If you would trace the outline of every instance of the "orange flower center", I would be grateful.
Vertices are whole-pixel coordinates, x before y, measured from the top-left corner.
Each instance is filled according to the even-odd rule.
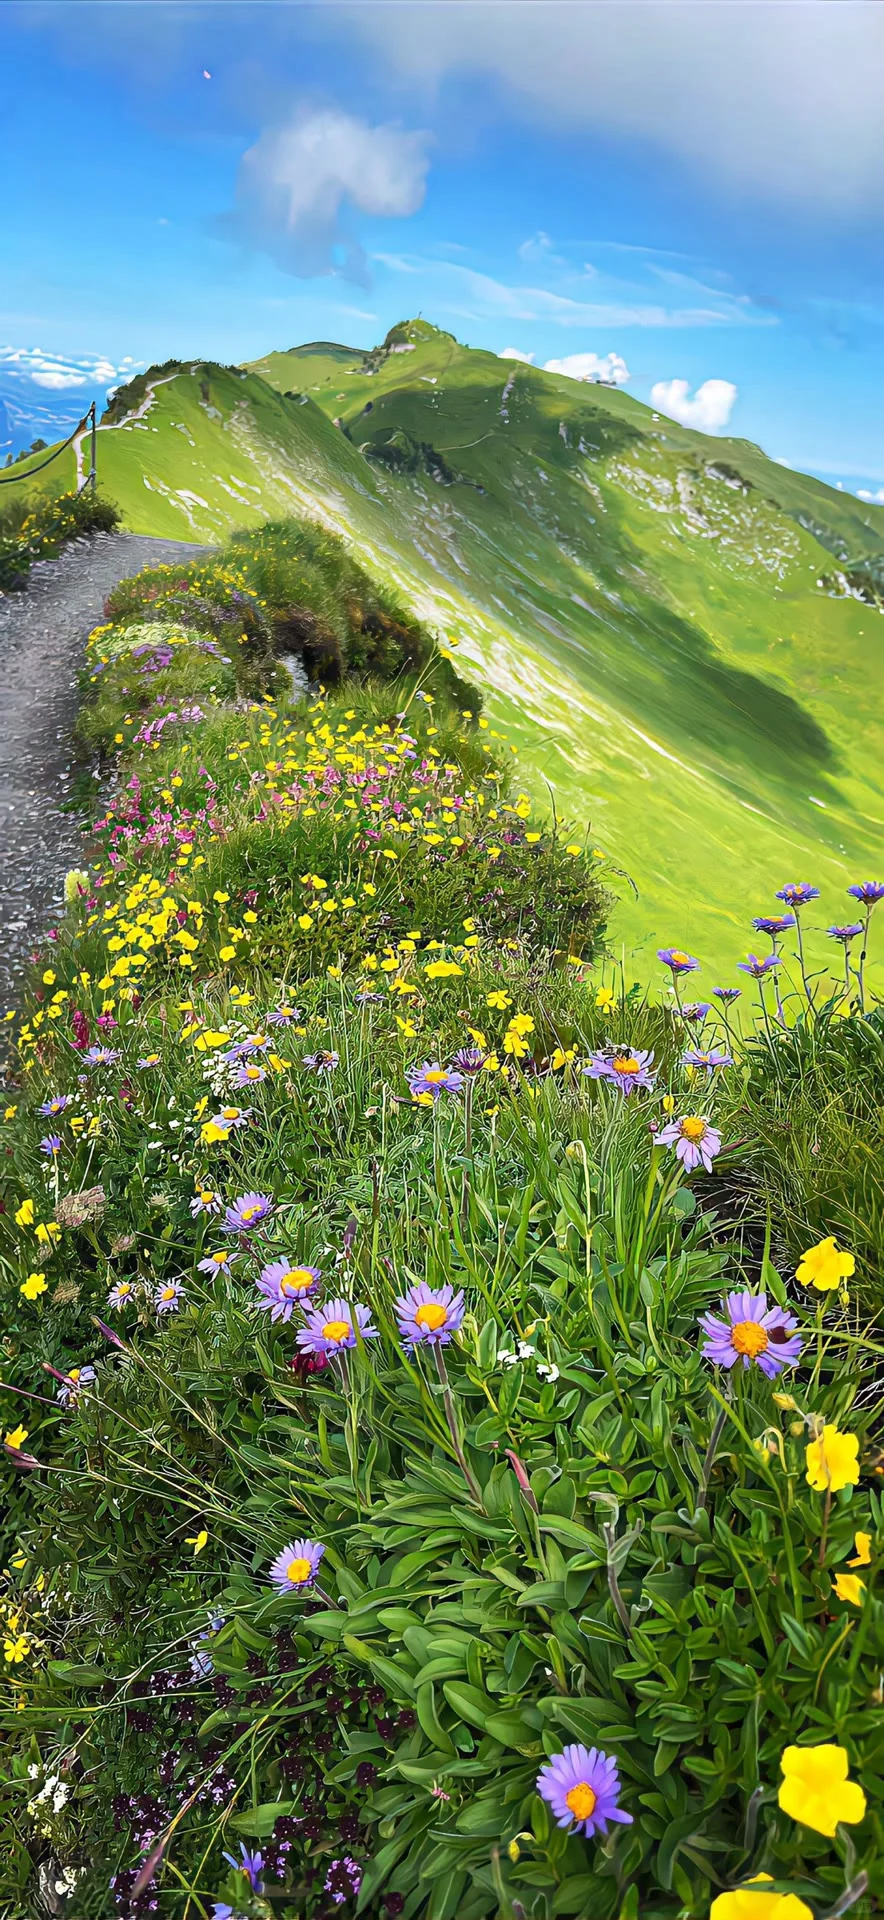
[[[288,1271],[280,1280],[280,1291],[285,1294],[297,1294],[302,1291],[309,1289],[313,1282],[314,1276],[310,1270],[302,1267]],[[329,1323],[333,1324],[345,1324],[343,1323]]]
[[[566,1794],[566,1803],[576,1820],[582,1821],[587,1819],[591,1816],[596,1804],[597,1797],[591,1786],[586,1782],[579,1782]]]
[[[754,1358],[766,1350],[769,1344],[768,1332],[756,1321],[748,1320],[733,1325],[731,1333],[731,1344],[737,1353]]]
[[[325,1338],[337,1342],[342,1341],[349,1336],[352,1328],[348,1320],[338,1319],[325,1323],[322,1330]]]
[[[447,1307],[434,1301],[420,1305],[415,1314],[416,1325],[432,1330],[436,1330],[444,1326],[447,1320]]]
[[[681,1130],[683,1137],[693,1142],[698,1142],[702,1140],[707,1130],[707,1122],[702,1117],[687,1116],[681,1120]]]
[[[288,1565],[286,1571],[288,1580],[293,1584],[303,1584],[310,1576],[312,1570],[310,1561],[304,1557],[296,1557]]]
[[[616,1056],[612,1062],[614,1071],[623,1075],[633,1074],[640,1071],[640,1062],[632,1055]]]

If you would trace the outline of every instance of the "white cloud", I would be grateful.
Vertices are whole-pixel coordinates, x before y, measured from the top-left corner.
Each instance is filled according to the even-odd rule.
[[[501,351],[498,357],[508,360],[513,360],[529,364],[533,363],[534,357],[534,353],[527,353],[515,347],[508,347]]]
[[[106,388],[120,378],[129,378],[138,364],[128,357],[117,367],[106,355],[71,357],[49,354],[38,347],[13,347],[0,345],[0,374],[17,383],[25,383],[50,391],[61,392],[85,387]]]
[[[621,356],[613,352],[601,357],[592,352],[584,352],[545,362],[544,370],[580,381],[603,380],[619,386],[626,383],[630,379],[629,369]]]
[[[722,428],[727,424],[737,396],[737,387],[726,380],[710,379],[701,384],[691,397],[688,381],[681,379],[657,382],[651,389],[651,404],[686,427],[710,433]]]
[[[357,240],[345,225],[349,209],[374,217],[401,218],[416,212],[423,202],[429,161],[427,151],[428,135],[388,125],[371,126],[337,108],[301,112],[288,125],[267,129],[241,159],[236,191],[236,208],[222,223],[228,231],[269,253],[284,269],[303,277],[341,271],[358,280],[366,279],[365,257]]]
[[[518,254],[521,259],[530,264],[549,264],[559,266],[567,265],[565,259],[555,252],[554,245],[549,235],[542,229],[519,245]]]
[[[883,487],[874,492],[863,489],[858,490],[857,497],[861,500],[868,503],[884,505],[884,487]]]
[[[393,70],[435,89],[445,76],[491,76],[516,96],[523,113],[563,131],[577,128],[653,142],[707,174],[714,170],[739,192],[748,190],[765,201],[802,201],[820,213],[879,206],[884,189],[884,7],[875,5],[741,4],[739,0],[620,0],[613,6],[553,4],[553,0],[527,0],[507,7],[503,33],[500,7],[441,0],[430,6],[339,6],[324,0],[330,33],[357,31],[376,45]]]

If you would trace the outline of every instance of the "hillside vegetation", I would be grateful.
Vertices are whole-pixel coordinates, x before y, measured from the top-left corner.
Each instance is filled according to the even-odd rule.
[[[410,613],[327,532],[289,520],[238,537],[216,556],[147,572],[115,589],[91,641],[79,738],[105,793],[88,866],[67,876],[68,911],[29,976],[6,1089],[0,1180],[0,1288],[3,1292],[0,1909],[6,1920],[561,1920],[831,1920],[883,1895],[880,1351],[884,1021],[870,997],[864,955],[884,884],[861,885],[835,976],[812,983],[800,955],[814,889],[799,884],[741,1001],[687,999],[697,961],[676,948],[658,955],[665,994],[628,991],[604,952],[605,870],[582,836],[532,806],[506,738]],[[330,685],[297,690],[318,647]]]
[[[342,531],[358,556],[396,587],[418,616],[458,645],[494,716],[520,748],[526,779],[539,797],[550,783],[559,808],[591,825],[592,840],[631,875],[613,929],[639,973],[650,965],[650,929],[678,925],[702,957],[719,968],[734,965],[743,899],[765,899],[783,871],[813,871],[836,887],[872,861],[884,811],[880,570],[884,553],[884,513],[775,465],[747,443],[689,433],[621,392],[582,385],[460,346],[453,338],[417,321],[400,327],[372,354],[323,342],[266,357],[247,370],[192,365],[154,370],[120,394],[98,440],[103,484],[134,529],[206,539],[294,508]],[[825,943],[807,929],[812,953],[821,963]]]

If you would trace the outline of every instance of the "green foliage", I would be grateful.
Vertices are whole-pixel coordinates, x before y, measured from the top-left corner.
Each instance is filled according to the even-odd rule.
[[[881,1500],[875,1453],[880,1335],[867,1316],[873,1250],[859,1230],[866,1191],[849,1153],[812,1208],[801,1148],[781,1152],[776,1127],[825,1107],[827,1168],[837,1160],[836,1110],[857,1149],[881,1090],[880,1016],[842,1005],[730,1039],[737,1063],[700,1076],[684,1057],[692,1020],[621,986],[599,950],[607,904],[596,861],[513,787],[507,742],[444,687],[431,649],[352,674],[331,698],[248,697],[272,662],[282,609],[301,604],[349,644],[373,599],[323,534],[284,526],[194,568],[156,572],[118,591],[90,645],[89,744],[123,749],[90,874],[71,877],[69,914],[30,984],[4,1126],[0,1230],[10,1527],[1,1594],[8,1749],[0,1896],[12,1920],[36,1914],[39,1876],[54,1863],[75,1873],[75,1920],[158,1911],[173,1920],[204,1920],[218,1900],[252,1920],[328,1917],[351,1855],[363,1881],[341,1912],[424,1920],[705,1919],[715,1893],[763,1871],[824,1914],[884,1890],[881,1820]],[[709,1364],[697,1324],[728,1289],[758,1285],[795,1314],[804,1344],[799,1366],[778,1378]],[[630,1824],[591,1839],[558,1827],[536,1787],[539,1767],[573,1741],[615,1757]],[[863,1824],[827,1838],[776,1804],[784,1748],[840,1744],[870,1803]],[[315,1301],[365,1304],[371,1323],[323,1367],[298,1342],[306,1311],[262,1309],[261,1271],[319,1269]],[[838,1231],[859,1256],[851,1292],[812,1296],[788,1280],[807,1238]],[[660,1129],[672,1113],[712,1119],[724,1141],[712,1174],[688,1175]],[[396,1301],[421,1282],[452,1309],[451,1341],[408,1348]],[[810,1486],[808,1449],[825,1425],[856,1435],[860,1466],[829,1494]],[[268,1576],[273,1558],[302,1537],[325,1547],[314,1590],[278,1592]],[[653,1056],[652,1084],[629,1096],[588,1071],[606,1046]],[[247,1193],[273,1202],[259,1228],[228,1233],[222,1210]],[[422,1065],[455,1063],[463,1077],[435,1099],[411,1084]],[[836,1594],[860,1533],[870,1539],[853,1599]],[[262,1850],[263,1895],[226,1859]]]
[[[55,558],[69,540],[96,531],[112,531],[120,523],[119,511],[110,500],[87,489],[79,493],[64,494],[55,498],[27,496],[10,501],[0,498],[0,593],[24,585],[35,560]]]

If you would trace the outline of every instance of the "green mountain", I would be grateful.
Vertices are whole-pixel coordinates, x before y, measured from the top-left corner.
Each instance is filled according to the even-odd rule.
[[[774,888],[795,877],[824,886],[821,923],[848,917],[843,886],[877,868],[884,803],[882,735],[884,512],[772,463],[750,442],[691,433],[619,390],[575,382],[459,345],[453,337],[417,320],[397,327],[370,353],[324,341],[269,355],[244,369],[175,363],[142,376],[117,395],[97,437],[100,479],[134,530],[204,539],[283,511],[305,512],[344,532],[365,564],[393,580],[421,616],[459,645],[458,662],[485,689],[487,714],[518,745],[527,781],[583,826],[630,879],[613,927],[635,971],[643,972],[656,945],[678,942],[729,974],[747,943],[747,913],[770,911]]]

